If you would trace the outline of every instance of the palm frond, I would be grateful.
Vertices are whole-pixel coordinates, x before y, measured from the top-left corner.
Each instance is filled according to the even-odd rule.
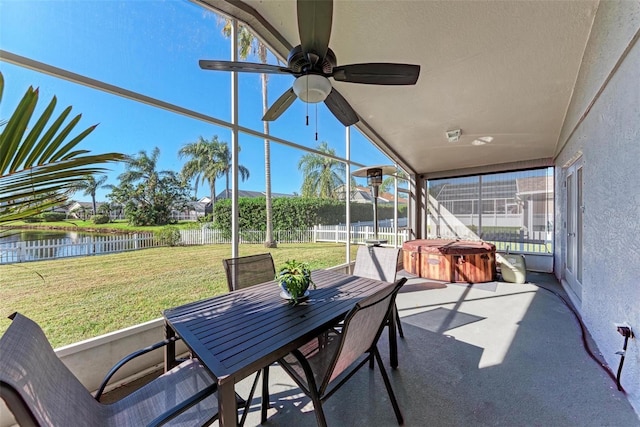
[[[96,128],[93,126],[89,127],[69,141],[65,142],[81,118],[80,114],[64,124],[73,107],[68,107],[48,126],[57,102],[55,96],[28,131],[38,100],[38,90],[29,87],[6,123],[0,137],[0,222],[11,221],[28,217],[61,203],[68,198],[75,185],[85,179],[86,175],[106,172],[106,168],[100,165],[112,162],[123,161],[126,157],[119,153],[109,153],[97,155],[89,155],[87,150],[75,149],[78,144]],[[0,72],[0,101],[4,90],[4,78]]]

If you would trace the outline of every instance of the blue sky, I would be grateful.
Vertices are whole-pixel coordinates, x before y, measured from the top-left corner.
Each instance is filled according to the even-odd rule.
[[[203,71],[198,66],[198,59],[230,59],[230,42],[222,34],[222,25],[215,14],[185,0],[71,1],[0,0],[0,45],[4,50],[156,98],[230,122],[230,73]],[[82,147],[97,153],[114,151],[130,154],[143,150],[149,152],[157,145],[160,149],[160,169],[180,170],[184,161],[177,157],[178,148],[203,136],[208,139],[215,135],[222,141],[231,142],[229,130],[45,75],[0,61],[0,67],[5,79],[5,90],[0,109],[0,118],[8,118],[28,86],[40,87],[40,110],[56,95],[58,100],[58,111],[71,104],[74,114],[83,113],[77,131],[98,123],[97,129],[82,143]],[[277,121],[271,123],[271,134],[307,147],[314,147],[326,140],[339,156],[345,156],[344,128],[322,104],[305,104],[297,100]],[[283,193],[300,192],[301,180],[296,164],[304,152],[272,142],[272,191]],[[260,74],[240,74],[239,123],[244,126],[263,131]],[[240,134],[240,163],[250,169],[250,179],[240,184],[241,189],[264,191],[264,152],[262,139]],[[390,161],[353,128],[351,157],[353,161],[369,165],[385,163]],[[269,83],[269,105],[291,86],[293,78],[287,75],[271,75]],[[116,176],[125,169],[116,164],[109,174],[109,183],[117,184]],[[217,181],[217,192],[224,188],[224,178]],[[106,190],[100,190],[98,200],[105,200]],[[208,195],[208,190],[200,189],[197,196]],[[304,126],[308,109],[310,126]],[[78,194],[76,199],[87,199]]]

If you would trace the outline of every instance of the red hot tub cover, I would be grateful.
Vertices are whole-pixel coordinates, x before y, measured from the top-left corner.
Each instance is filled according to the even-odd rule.
[[[495,252],[496,248],[493,244],[481,241],[467,241],[457,240],[435,239],[423,239],[408,241],[403,243],[403,250],[421,253],[430,253],[446,255],[470,255],[487,253],[491,252]]]

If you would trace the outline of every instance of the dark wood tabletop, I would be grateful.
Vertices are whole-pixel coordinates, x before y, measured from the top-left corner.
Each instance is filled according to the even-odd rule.
[[[280,289],[275,282],[270,282],[163,311],[168,335],[177,334],[217,380],[219,388],[218,392],[220,417],[220,425],[235,425],[237,421],[234,388],[235,383],[276,361],[294,349],[304,344],[340,321],[358,301],[391,284],[384,282],[348,275],[326,270],[320,270],[312,272],[312,278],[318,289],[311,288],[308,299],[294,306],[279,296]],[[175,348],[168,348],[166,364],[174,357]]]

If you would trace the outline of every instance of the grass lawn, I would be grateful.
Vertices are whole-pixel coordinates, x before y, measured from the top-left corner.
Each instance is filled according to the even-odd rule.
[[[30,317],[40,324],[55,348],[160,317],[164,309],[227,292],[226,278],[221,260],[230,256],[230,244],[182,247],[165,247],[115,254],[6,265],[0,265],[0,334],[11,324],[7,316],[16,311]],[[271,251],[277,269],[287,258],[308,261],[313,269],[324,268],[345,263],[345,245],[329,243],[305,244],[281,244],[275,249],[267,249],[260,245],[241,245],[239,251],[241,256]],[[352,246],[352,260],[358,247]]]

